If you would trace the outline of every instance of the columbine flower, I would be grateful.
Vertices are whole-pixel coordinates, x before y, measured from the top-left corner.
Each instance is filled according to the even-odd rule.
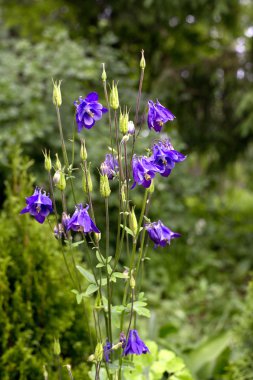
[[[148,116],[148,125],[149,129],[153,129],[157,132],[161,131],[162,127],[167,121],[171,121],[174,120],[175,116],[170,111],[160,104],[158,100],[157,99],[156,105],[151,99],[148,103],[149,107]]]
[[[87,210],[88,210],[89,206],[87,204],[85,208],[84,209],[82,204],[78,204],[74,213],[68,222],[67,229],[68,230],[78,231],[82,232],[87,233],[93,232],[100,233],[99,229],[96,226],[90,217]]]
[[[104,358],[107,363],[110,361],[110,357],[112,345],[107,339],[105,346],[104,344],[103,348]]]
[[[76,107],[76,120],[78,128],[78,132],[80,132],[83,128],[87,128],[88,129],[92,128],[96,121],[100,120],[102,118],[102,114],[108,111],[106,107],[105,109],[98,101],[98,94],[95,92],[93,92],[88,94],[86,98],[79,97],[79,101],[75,101],[74,104]]]
[[[32,196],[26,198],[26,202],[27,206],[19,213],[22,214],[27,213],[29,212],[39,223],[43,223],[44,222],[46,217],[52,212],[52,202],[49,196],[44,191],[42,194],[42,190],[38,188],[36,188]]]
[[[166,244],[170,244],[170,240],[176,238],[180,237],[181,235],[172,231],[167,227],[159,220],[159,221],[151,223],[145,225],[145,229],[146,229],[151,239],[155,244],[155,247],[160,246],[165,248]]]
[[[111,154],[106,154],[105,159],[105,161],[101,164],[100,168],[103,175],[107,175],[108,179],[113,179],[117,173],[119,169],[119,167],[118,160]]]
[[[150,352],[148,348],[145,344],[140,338],[138,334],[137,330],[130,330],[128,339],[124,350],[123,353],[124,356],[134,354],[138,355],[145,354]]]
[[[186,156],[179,152],[175,150],[174,149],[172,145],[168,139],[167,139],[163,141],[160,141],[156,144],[154,144],[152,149],[153,151],[152,159],[154,164],[157,166],[157,170],[162,176],[166,177],[170,174],[176,163],[184,161],[186,158]]]
[[[152,158],[145,157],[147,156],[138,157],[134,154],[132,161],[132,166],[134,182],[132,189],[136,186],[136,182],[146,188],[148,188],[151,184],[152,179],[155,177],[155,173],[157,172],[157,168],[153,163],[151,159]]]

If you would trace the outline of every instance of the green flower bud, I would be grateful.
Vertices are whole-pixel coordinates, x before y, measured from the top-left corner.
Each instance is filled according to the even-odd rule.
[[[56,163],[55,164],[56,170],[61,170],[62,166],[60,161],[58,157],[58,156],[57,152],[55,156],[56,156]]]
[[[48,380],[48,373],[46,367],[46,365],[43,365],[43,372],[44,380]]]
[[[54,338],[54,354],[58,356],[60,355],[61,351],[60,342],[59,344],[59,339]]]
[[[107,175],[100,175],[100,193],[102,197],[107,198],[110,196],[111,192],[109,181]]]
[[[97,343],[95,350],[95,355],[94,353],[95,359],[97,362],[101,362],[103,358],[103,347],[102,343],[98,342],[100,343]]]
[[[127,111],[123,112],[125,113],[120,112],[119,123],[119,128],[122,133],[123,135],[124,133],[124,135],[128,133],[128,129],[129,115]]]
[[[87,361],[92,362],[95,360],[95,356],[96,355],[92,354],[88,357]]]
[[[54,82],[52,78],[53,84],[53,96],[52,101],[53,99],[53,104],[57,106],[58,107],[60,107],[62,103],[61,90],[60,91],[61,82],[63,81],[59,80],[57,84],[57,81]]]
[[[131,273],[130,282],[130,286],[133,290],[134,289],[136,284],[135,280],[133,276],[133,273]]]
[[[80,156],[83,161],[86,161],[87,159],[87,152],[85,144],[85,140],[83,139],[82,138],[81,143]]]
[[[138,229],[138,224],[134,210],[134,209],[133,207],[129,215],[129,224],[130,228],[133,233],[134,237],[136,237]]]
[[[98,244],[101,239],[101,233],[94,233],[94,237],[97,244]]]
[[[119,101],[117,85],[114,84],[114,80],[112,83],[112,87],[111,89],[109,102],[112,109],[113,108],[114,110],[118,109],[119,105]]]
[[[50,154],[50,152],[47,153],[46,149],[43,153],[44,157],[44,166],[46,170],[46,171],[50,172],[50,171],[52,168],[52,164]]]
[[[143,71],[145,69],[146,65],[146,63],[144,55],[144,51],[142,48],[141,54],[142,56],[140,62],[140,67]]]
[[[105,82],[107,78],[107,75],[105,69],[105,65],[106,64],[102,63],[102,73],[101,78],[103,82]]]
[[[90,170],[88,167],[86,170],[86,174],[85,172],[83,173],[82,184],[83,191],[87,194],[91,192],[92,192],[93,188],[92,181],[91,177]]]

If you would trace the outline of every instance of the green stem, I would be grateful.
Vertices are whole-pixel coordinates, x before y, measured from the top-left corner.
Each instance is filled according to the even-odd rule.
[[[111,292],[110,279],[110,275],[108,271],[108,267],[109,247],[109,207],[108,198],[105,198],[105,202],[106,220],[106,271],[107,283],[108,303],[108,321],[109,327],[108,325],[109,335],[109,339],[111,343],[112,341],[112,332],[111,313]]]

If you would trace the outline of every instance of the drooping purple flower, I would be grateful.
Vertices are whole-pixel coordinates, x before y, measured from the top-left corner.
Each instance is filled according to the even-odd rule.
[[[170,174],[176,163],[184,161],[186,158],[186,156],[179,152],[175,150],[174,149],[172,145],[168,139],[161,141],[153,145],[152,149],[153,153],[151,157],[153,162],[156,166],[158,171],[162,176],[166,177]]]
[[[55,238],[60,239],[64,236],[64,228],[62,224],[60,223],[57,225],[55,225],[54,230],[54,234]]]
[[[97,93],[96,92],[92,92],[87,95],[85,99],[84,99],[80,96],[78,101],[75,101],[74,104],[76,107],[76,121],[79,133],[83,128],[87,128],[88,129],[92,128],[96,121],[100,120],[102,117],[103,113],[107,112],[108,110],[101,105],[98,101],[99,98]]]
[[[145,225],[145,229],[146,229],[152,241],[155,243],[155,247],[159,246],[164,247],[168,244],[170,244],[171,239],[177,238],[181,236],[180,234],[172,231],[167,227],[159,220],[159,221],[151,223]]]
[[[157,100],[155,104],[153,101],[149,100],[148,104],[149,106],[148,117],[148,121],[147,119],[149,129],[153,129],[157,132],[160,132],[164,124],[168,121],[172,121],[175,117],[170,110],[166,109],[165,107],[160,104],[158,100]]]
[[[89,206],[88,204],[84,209],[82,204],[78,204],[74,213],[68,222],[67,229],[68,230],[78,231],[82,232],[87,233],[93,232],[100,233],[99,229],[96,226],[93,221],[90,217],[87,210],[88,210]]]
[[[143,354],[150,353],[149,349],[148,348],[145,344],[140,338],[138,334],[137,330],[130,330],[127,342],[125,348],[123,352],[123,356],[134,354],[139,355]]]
[[[107,340],[104,346],[103,347],[104,358],[107,363],[110,361],[110,356],[111,352],[112,344]]]
[[[128,134],[133,135],[134,135],[135,131],[135,127],[133,121],[129,121],[128,124]]]
[[[134,182],[132,188],[133,189],[136,185],[136,183],[143,186],[143,187],[148,188],[150,187],[152,179],[155,177],[155,173],[157,172],[157,168],[150,157],[143,156],[139,157],[135,156],[134,154],[132,161],[132,166]]]
[[[36,188],[32,196],[26,198],[26,202],[27,206],[20,212],[20,214],[29,213],[40,223],[42,224],[45,220],[45,219],[52,211],[53,210],[52,205],[52,201],[48,195],[40,189]]]
[[[117,158],[115,157],[111,154],[106,154],[105,159],[105,161],[101,164],[100,168],[103,175],[107,175],[107,176],[109,180],[113,179],[118,172],[119,170],[119,164]]]

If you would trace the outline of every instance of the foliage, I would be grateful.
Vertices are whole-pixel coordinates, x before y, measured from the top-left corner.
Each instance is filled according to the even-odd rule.
[[[252,314],[253,312],[253,284],[252,280],[249,284],[248,289],[246,300],[241,313],[238,318],[237,325],[235,329],[235,334],[233,348],[234,353],[229,367],[227,375],[224,379],[235,380],[253,380],[253,368],[252,364],[253,356],[253,338],[251,333],[253,328]]]
[[[1,253],[0,264],[0,365],[1,380],[12,380],[16,379],[31,380],[42,377],[44,363],[51,379],[57,379],[57,359],[53,352],[53,345],[54,337],[60,339],[62,355],[62,363],[73,364],[76,368],[76,374],[87,371],[86,365],[82,364],[84,358],[90,354],[88,327],[84,322],[83,311],[76,307],[76,302],[70,291],[71,285],[66,279],[62,255],[57,242],[47,237],[52,234],[49,225],[39,226],[26,217],[21,217],[19,213],[23,206],[25,194],[31,191],[33,181],[27,172],[32,163],[25,158],[21,158],[19,149],[15,147],[11,164],[12,180],[6,183],[6,200],[0,216],[0,249]]]

